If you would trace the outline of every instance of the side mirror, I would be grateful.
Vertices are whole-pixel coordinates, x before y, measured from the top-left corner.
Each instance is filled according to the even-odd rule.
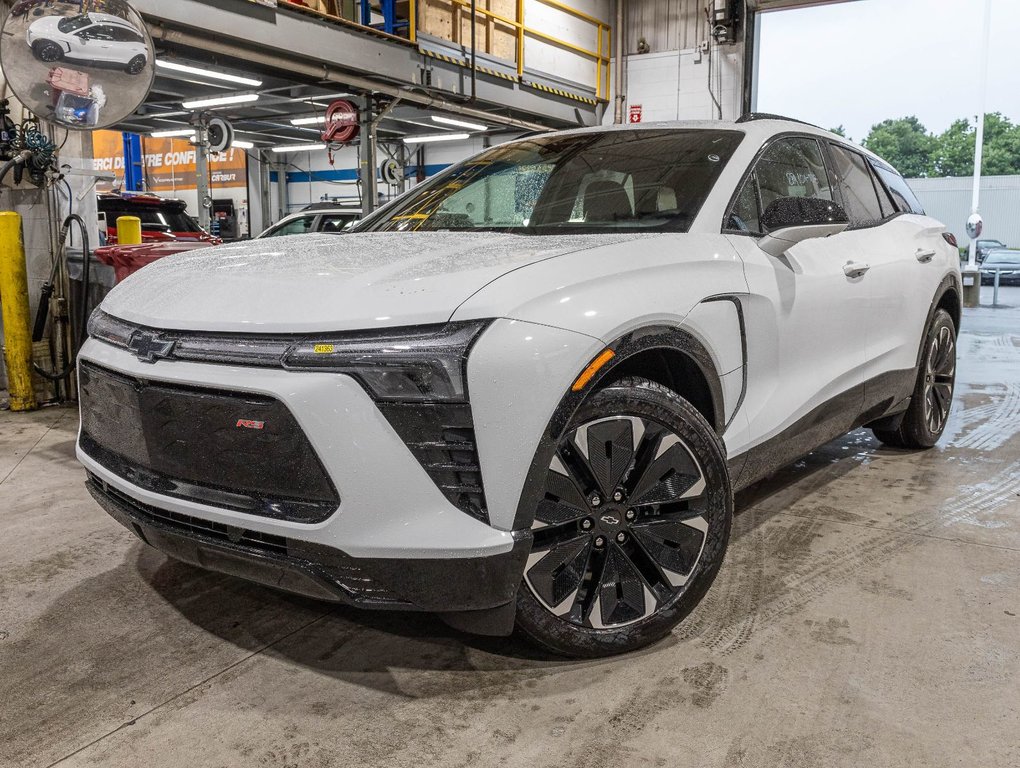
[[[767,207],[761,221],[763,227],[767,234],[757,242],[761,249],[773,256],[779,257],[795,245],[807,239],[827,237],[844,231],[849,225],[849,219],[843,208],[834,202],[817,198],[782,197],[775,200]]]

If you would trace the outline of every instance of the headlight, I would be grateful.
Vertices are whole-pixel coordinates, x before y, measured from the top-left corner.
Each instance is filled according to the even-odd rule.
[[[415,401],[466,401],[466,360],[469,349],[489,322],[456,323],[328,337],[298,342],[286,356],[284,363],[287,368],[320,370],[348,374],[360,380],[378,400]]]
[[[132,336],[138,328],[115,318],[97,308],[92,313],[88,322],[87,329],[89,337],[97,339],[118,347],[127,348]]]

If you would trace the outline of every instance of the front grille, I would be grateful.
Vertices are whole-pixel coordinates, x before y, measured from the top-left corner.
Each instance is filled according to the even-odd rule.
[[[378,407],[429,475],[449,501],[464,512],[485,523],[489,522],[484,493],[471,411],[469,404],[426,404],[380,403]]]
[[[260,516],[307,523],[322,522],[340,506],[338,494],[302,429],[284,404],[270,397],[174,385],[127,377],[83,361],[79,368],[82,426],[80,442],[85,453],[112,472],[139,487],[157,493]]]

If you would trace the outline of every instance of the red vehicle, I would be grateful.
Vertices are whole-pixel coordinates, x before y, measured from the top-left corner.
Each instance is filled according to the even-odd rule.
[[[186,241],[200,241],[218,245],[222,240],[203,230],[194,218],[186,213],[187,203],[181,200],[146,193],[126,194],[100,194],[98,198],[98,209],[101,214],[105,214],[107,223],[107,244],[117,244],[116,221],[122,216],[135,216],[141,220],[143,243]]]
[[[96,249],[95,255],[99,260],[115,269],[116,281],[118,283],[145,266],[164,257],[174,254],[212,246],[213,242],[193,240],[151,243],[144,243],[140,245],[109,245]]]

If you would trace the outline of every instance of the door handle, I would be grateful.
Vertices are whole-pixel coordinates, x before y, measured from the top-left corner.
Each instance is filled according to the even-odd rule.
[[[929,263],[933,259],[936,254],[935,250],[918,249],[915,255],[917,259],[920,263]]]
[[[845,276],[852,278],[857,278],[862,276],[870,270],[870,265],[865,263],[852,262],[848,262],[843,269]]]

